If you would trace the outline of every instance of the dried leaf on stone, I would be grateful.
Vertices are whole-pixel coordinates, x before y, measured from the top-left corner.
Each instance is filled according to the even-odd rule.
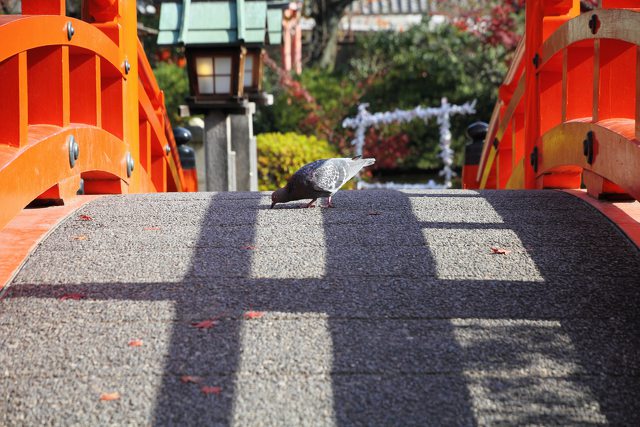
[[[255,246],[251,245],[246,245],[241,247],[243,248],[241,249],[250,250],[255,250],[256,248]]]
[[[219,395],[221,392],[222,388],[218,386],[203,386],[202,385],[201,390],[204,394],[212,394]]]
[[[133,347],[139,347],[143,346],[143,341],[140,339],[133,339],[128,342],[128,346]]]
[[[66,300],[80,300],[86,298],[86,296],[82,294],[78,293],[67,293],[58,298],[63,301]]]
[[[502,249],[504,248],[491,247],[492,254],[499,254],[503,255],[511,253],[511,251],[510,250]]]
[[[103,401],[108,401],[119,400],[120,398],[120,393],[118,392],[112,392],[108,393],[102,393],[100,396],[100,400]]]
[[[91,216],[82,214],[83,215],[79,215],[79,220],[84,221],[91,221],[94,219]]]
[[[258,311],[249,311],[244,314],[244,318],[250,320],[250,319],[254,319],[261,318],[264,314],[264,312]]]
[[[85,235],[76,235],[78,236],[73,236],[73,240],[87,240],[87,236]]]
[[[185,375],[184,375],[180,377],[181,382],[186,383],[200,383],[202,380],[202,378],[197,376]]]
[[[193,322],[190,324],[194,327],[201,329],[210,329],[214,327],[218,323],[216,320],[212,319],[208,319],[198,322]]]

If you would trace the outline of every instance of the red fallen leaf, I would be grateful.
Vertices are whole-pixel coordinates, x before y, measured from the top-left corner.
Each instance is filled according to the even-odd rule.
[[[82,214],[83,215],[79,215],[79,219],[82,221],[91,221],[94,219],[91,216]]]
[[[250,245],[249,245],[242,246],[242,249],[249,250],[254,250],[257,248],[254,246]]]
[[[219,395],[221,392],[222,388],[218,386],[203,386],[202,385],[201,390],[204,394],[212,394]]]
[[[216,320],[212,319],[208,319],[198,322],[192,322],[192,326],[197,328],[204,329],[209,329],[214,327],[218,323]]]
[[[86,298],[86,296],[82,294],[78,293],[68,293],[70,294],[65,294],[58,298],[61,300],[80,300]]]
[[[120,395],[119,392],[113,392],[109,393],[102,393],[100,396],[100,400],[103,401],[109,401],[118,400],[120,399]]]
[[[133,339],[129,341],[128,344],[131,347],[139,347],[143,346],[143,341],[140,339]]]
[[[144,227],[144,230],[147,231],[156,231],[161,230],[161,227],[157,227],[152,226],[148,227]]]
[[[245,313],[244,314],[244,318],[247,319],[254,319],[261,318],[264,314],[264,312],[256,311],[249,311]]]
[[[182,383],[200,383],[202,380],[202,378],[197,376],[186,375],[182,375],[180,379]]]
[[[85,235],[79,235],[77,236],[76,236],[71,237],[75,240],[87,240],[87,236]]]
[[[509,250],[504,249],[495,247],[491,247],[491,250],[493,254],[500,254],[502,255],[511,253],[511,251]]]

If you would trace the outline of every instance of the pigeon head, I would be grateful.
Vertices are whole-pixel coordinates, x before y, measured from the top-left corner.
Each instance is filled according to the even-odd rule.
[[[288,196],[287,189],[284,187],[277,190],[272,193],[271,198],[272,202],[271,207],[272,209],[276,204],[277,203],[282,203],[287,202],[290,200]]]

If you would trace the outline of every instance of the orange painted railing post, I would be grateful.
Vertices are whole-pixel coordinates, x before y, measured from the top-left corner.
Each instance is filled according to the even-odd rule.
[[[83,5],[83,20],[65,17],[65,0],[46,1],[22,0],[23,15],[0,15],[0,80],[0,205],[0,228],[29,203],[37,199],[55,200],[63,203],[82,189],[88,194],[164,191],[183,191],[184,177],[172,131],[166,112],[163,95],[158,86],[137,37],[136,4],[135,0],[84,0]]]
[[[36,14],[43,15],[45,14],[50,15],[58,15],[65,16],[66,10],[66,0],[50,0],[46,1],[40,0],[22,0],[21,5],[21,10],[23,15],[32,15]]]
[[[579,14],[580,0],[541,0],[526,2],[525,33],[525,82],[524,151],[525,156],[524,167],[524,184],[526,188],[534,188],[538,187],[537,179],[538,167],[542,154],[539,145],[540,141],[541,109],[548,107],[540,105],[540,74],[539,70],[543,60],[540,50],[544,41],[560,23]]]
[[[578,0],[539,0],[527,2],[525,38],[499,92],[499,98],[487,132],[476,180],[479,188],[578,188],[583,184],[593,196],[624,193],[640,200],[640,31],[640,4],[631,0],[602,0],[599,7],[581,14]]]
[[[541,58],[537,51],[542,42],[542,23],[544,16],[543,1],[531,1],[526,3],[526,12],[525,22],[526,26],[525,35],[524,61],[525,89],[524,97],[525,101],[524,132],[524,151],[525,155],[524,168],[524,185],[528,188],[535,188],[535,177],[537,170],[537,166],[539,126],[539,119],[540,111],[538,95],[538,77],[537,68],[540,64]]]

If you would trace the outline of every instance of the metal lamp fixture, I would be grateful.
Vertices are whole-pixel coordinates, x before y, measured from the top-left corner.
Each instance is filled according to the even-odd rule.
[[[214,46],[204,47],[186,48],[187,62],[187,68],[190,84],[191,102],[196,105],[209,106],[238,103],[244,98],[246,49],[244,46],[230,46],[218,47]]]
[[[224,94],[231,95],[231,90],[232,62],[230,57],[223,56],[217,57],[203,56],[195,57],[196,61],[196,70],[198,91],[201,95],[212,94]]]

